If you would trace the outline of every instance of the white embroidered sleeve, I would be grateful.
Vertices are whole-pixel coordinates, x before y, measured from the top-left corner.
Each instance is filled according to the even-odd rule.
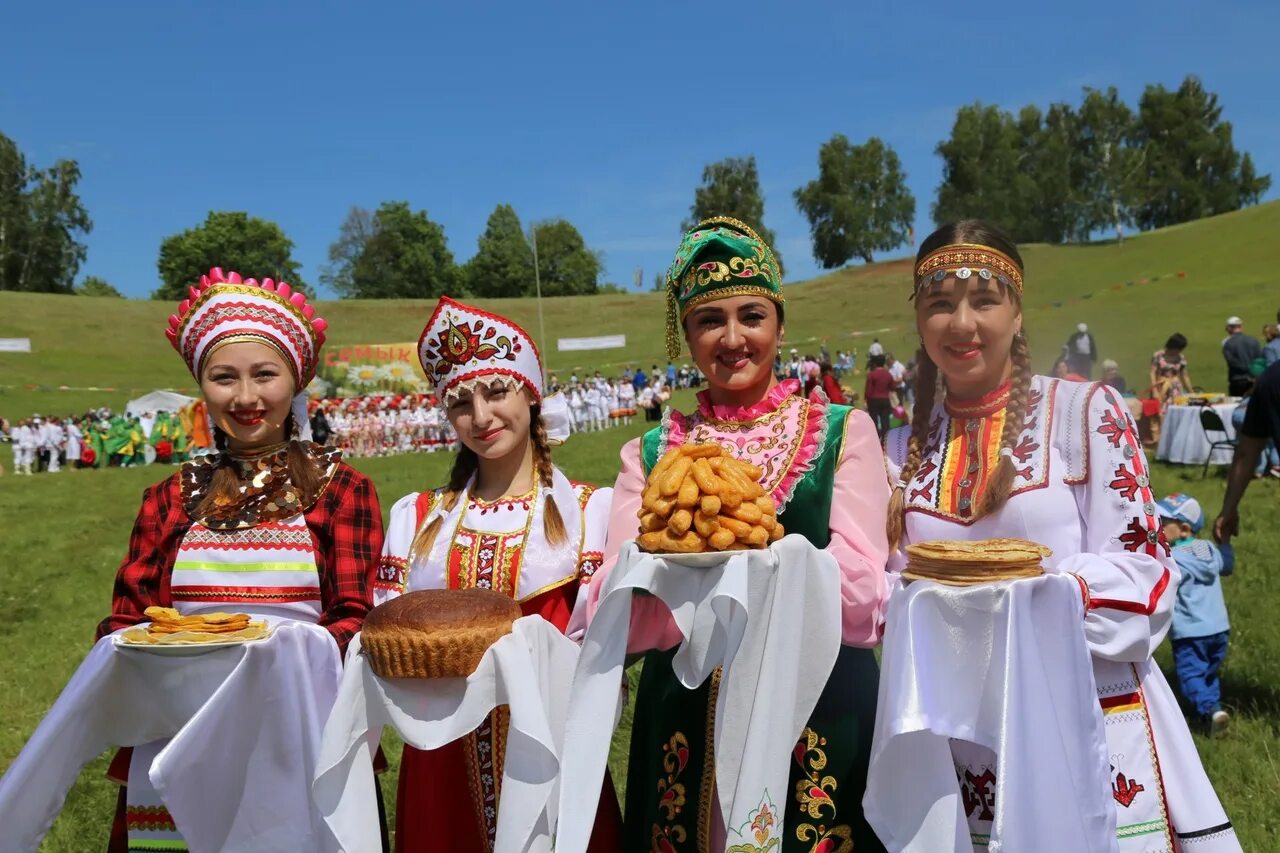
[[[417,500],[419,493],[411,493],[396,501],[391,510],[373,591],[375,607],[402,594],[405,588],[408,567],[407,558],[409,548],[416,534],[417,518]]]
[[[1079,460],[1072,486],[1083,525],[1082,551],[1065,559],[1058,568],[1075,574],[1083,581],[1087,603],[1084,629],[1092,653],[1105,659],[1132,662],[1148,660],[1169,629],[1179,575],[1169,547],[1162,537],[1147,465],[1134,421],[1122,399],[1108,387],[1096,385],[1072,391],[1071,408],[1084,407],[1083,417],[1065,417],[1067,457]]]

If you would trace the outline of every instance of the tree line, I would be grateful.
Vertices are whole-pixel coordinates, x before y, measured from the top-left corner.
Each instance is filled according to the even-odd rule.
[[[442,295],[486,297],[531,297],[539,286],[543,295],[556,296],[596,293],[602,268],[602,257],[588,248],[580,232],[567,220],[557,219],[533,224],[526,233],[515,210],[508,204],[497,205],[480,237],[476,254],[465,264],[458,264],[448,246],[443,225],[403,201],[387,201],[372,210],[352,206],[328,252],[328,263],[321,269],[320,282],[344,298],[435,298]],[[311,288],[300,277],[291,242],[276,224],[238,212],[211,212],[203,224],[163,240],[158,264],[162,285],[153,295],[161,299],[181,298],[190,282],[212,266],[248,270],[286,280],[305,291]]]
[[[981,102],[959,108],[948,137],[935,146],[944,172],[930,211],[935,223],[978,216],[1003,226],[1017,242],[1063,243],[1112,234],[1121,239],[1125,228],[1153,229],[1235,210],[1258,202],[1271,186],[1271,176],[1258,174],[1250,154],[1237,150],[1217,96],[1189,75],[1176,90],[1148,84],[1134,109],[1114,89],[1084,89],[1079,104],[1026,105],[1015,114]],[[374,210],[352,206],[331,245],[319,281],[343,298],[432,298],[446,293],[485,298],[581,294],[622,289],[599,282],[604,263],[573,224],[562,218],[524,225],[510,204],[496,206],[469,262],[456,263],[441,225],[404,201],[385,201]],[[897,152],[877,136],[856,144],[838,132],[818,149],[818,176],[793,192],[793,202],[809,223],[814,259],[826,269],[913,244],[916,203]],[[74,286],[92,224],[74,188],[81,174],[75,160],[60,160],[45,170],[30,165],[12,141],[0,133],[0,289],[119,295],[110,284],[93,276]],[[154,298],[181,298],[190,282],[214,265],[282,279],[305,289],[291,242],[278,225],[243,212],[211,211],[203,223],[162,240],[157,265],[162,283]],[[745,221],[776,247],[775,233],[767,227],[756,158],[731,157],[706,166],[682,230],[711,215],[730,215]]]
[[[959,108],[948,138],[934,148],[943,163],[943,177],[930,213],[937,224],[975,216],[1000,224],[1018,242],[1064,243],[1112,233],[1121,240],[1126,226],[1147,230],[1232,211],[1258,202],[1271,185],[1270,175],[1258,175],[1251,156],[1235,149],[1231,124],[1223,120],[1219,99],[1191,75],[1174,91],[1157,84],[1147,86],[1134,110],[1111,87],[1104,90],[1085,88],[1080,104],[1025,105],[1016,115],[979,102]],[[916,206],[896,152],[876,136],[857,146],[838,133],[819,148],[818,177],[793,192],[794,203],[809,223],[815,261],[827,269],[858,259],[870,262],[874,252],[893,250],[913,240],[912,226]],[[708,168],[693,207],[698,214],[715,209],[701,204],[704,198],[720,205],[719,211],[737,210],[745,222],[763,225],[763,206],[753,157],[725,160]]]

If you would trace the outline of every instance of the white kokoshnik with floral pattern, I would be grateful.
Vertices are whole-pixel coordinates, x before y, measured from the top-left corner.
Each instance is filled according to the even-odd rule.
[[[479,381],[493,381],[500,378],[525,386],[533,395],[535,402],[542,401],[543,375],[542,364],[536,345],[526,331],[507,319],[443,296],[439,301],[419,340],[419,357],[427,377],[435,386],[437,396],[447,403],[452,396]]]

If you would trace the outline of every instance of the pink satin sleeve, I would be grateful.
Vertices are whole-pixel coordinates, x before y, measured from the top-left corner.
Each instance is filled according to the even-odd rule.
[[[848,416],[843,448],[834,479],[834,490],[829,523],[831,539],[825,550],[835,558],[840,568],[842,608],[842,644],[867,648],[876,645],[881,638],[888,595],[886,568],[888,553],[886,522],[890,493],[881,445],[871,419],[863,410],[853,410]]]
[[[621,546],[637,536],[639,522],[637,516],[645,483],[639,438],[626,443],[621,452],[621,470],[614,486],[612,507],[604,553],[604,562],[592,579],[587,600],[588,625],[595,614],[599,601],[599,595],[616,563]],[[654,649],[668,649],[678,644],[681,637],[668,609],[656,597],[636,595],[633,599],[627,653],[632,654]]]

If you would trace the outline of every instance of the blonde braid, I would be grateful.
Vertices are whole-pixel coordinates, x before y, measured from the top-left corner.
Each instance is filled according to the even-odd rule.
[[[917,355],[916,398],[912,413],[911,430],[908,446],[908,452],[901,469],[899,479],[892,492],[887,515],[886,531],[891,551],[895,551],[901,543],[905,530],[906,491],[922,461],[924,446],[936,397],[938,374],[937,367],[922,346]]]
[[[446,515],[453,510],[462,492],[478,467],[478,456],[464,445],[459,450],[452,467],[448,484],[441,501],[442,513],[437,514],[434,519],[420,528],[411,545],[406,560],[411,566],[418,554],[429,554]]]
[[[1018,471],[1011,452],[1016,446],[1025,424],[1033,372],[1031,367],[1029,347],[1025,336],[1020,332],[1014,337],[1010,353],[1012,365],[1010,394],[1001,435],[1001,451],[996,468],[987,482],[978,510],[977,519],[995,512],[1004,506],[1009,497]]]

